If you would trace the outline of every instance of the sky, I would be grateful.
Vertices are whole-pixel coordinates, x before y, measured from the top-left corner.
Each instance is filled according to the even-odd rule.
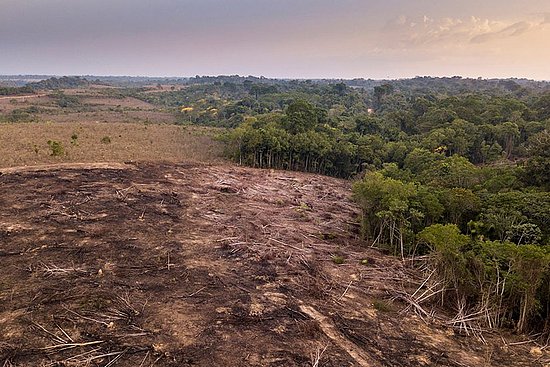
[[[0,0],[0,74],[104,75],[180,76],[235,74],[285,78],[402,78],[418,76],[511,77],[550,80],[550,0],[214,0]]]

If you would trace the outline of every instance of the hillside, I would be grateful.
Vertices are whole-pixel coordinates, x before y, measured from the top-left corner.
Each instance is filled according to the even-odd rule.
[[[549,361],[545,351],[517,336],[491,333],[484,335],[484,342],[445,325],[444,316],[424,321],[402,300],[419,286],[415,271],[397,259],[364,246],[359,238],[358,207],[350,201],[351,182],[312,174],[201,164],[112,164],[48,165],[40,168],[8,168],[0,171],[0,280],[0,365],[7,366],[420,366],[542,366]]]

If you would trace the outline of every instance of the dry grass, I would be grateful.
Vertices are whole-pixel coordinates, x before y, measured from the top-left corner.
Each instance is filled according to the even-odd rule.
[[[221,160],[222,144],[213,139],[220,130],[203,127],[186,127],[162,124],[102,123],[86,123],[34,123],[0,124],[0,167],[6,167],[76,162],[114,162],[137,161],[191,161],[212,162]],[[61,156],[51,156],[52,151],[47,143],[49,140],[61,142],[65,153]],[[111,142],[107,144],[101,142],[104,137],[109,137]],[[78,136],[73,140],[72,135]]]
[[[52,104],[52,99],[42,94],[32,96],[10,96],[0,97],[0,114],[5,113],[9,113],[14,110],[28,107],[33,106],[48,106]]]
[[[92,87],[80,89],[67,89],[63,91],[65,95],[78,97],[79,104],[71,107],[61,108],[49,92],[26,96],[6,97],[0,97],[0,120],[3,114],[9,114],[16,109],[23,110],[36,106],[41,112],[31,114],[30,121],[49,122],[110,122],[139,122],[176,123],[176,118],[173,112],[164,108],[160,108],[144,101],[132,97],[118,98],[105,95],[104,91],[111,88],[103,87],[97,88]]]

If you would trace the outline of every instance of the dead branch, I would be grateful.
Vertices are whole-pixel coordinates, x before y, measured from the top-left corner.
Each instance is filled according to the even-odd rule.
[[[68,275],[72,273],[76,273],[87,274],[87,271],[82,268],[72,267],[62,268],[55,265],[47,265],[43,263],[42,262],[42,267],[43,267],[42,271],[45,277],[54,276]]]
[[[208,287],[205,286],[196,291],[184,297],[192,297]]]
[[[89,317],[82,315],[64,306],[63,307],[64,309],[73,314],[83,319],[101,324],[107,327],[109,327],[109,323]]]
[[[308,251],[307,249],[301,248],[288,244],[276,239],[272,238],[268,238],[268,243],[267,241],[266,246],[269,242],[270,241],[276,242],[277,243],[294,249],[300,251]]]
[[[347,286],[345,290],[342,294],[338,299],[339,300],[343,298],[347,293],[352,284],[353,280],[350,280],[350,281]]]
[[[89,346],[104,343],[104,341],[98,340],[100,341],[95,341],[79,343],[62,343],[42,348],[40,349],[43,350],[57,350],[61,351],[62,350],[73,349],[73,348]]]
[[[324,353],[328,347],[328,344],[326,344],[323,349],[317,348],[315,352],[311,354],[312,366],[313,367],[318,367],[321,359]]]

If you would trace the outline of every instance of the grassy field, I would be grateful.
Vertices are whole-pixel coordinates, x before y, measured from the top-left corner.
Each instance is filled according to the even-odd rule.
[[[223,152],[222,144],[215,140],[215,136],[222,131],[211,128],[191,126],[177,126],[174,113],[132,97],[121,96],[104,86],[92,86],[87,88],[77,89],[68,89],[61,92],[50,91],[27,96],[9,96],[0,98],[0,168],[34,165],[64,163],[112,162],[139,161],[165,161],[172,162],[189,161],[210,162],[219,161]]]
[[[176,123],[174,112],[131,97],[112,96],[111,88],[101,87],[103,88],[69,89],[63,91],[62,97],[56,92],[44,92],[27,96],[12,96],[0,97],[0,121],[15,122],[98,122],[141,122]]]
[[[136,161],[194,161],[207,162],[220,161],[223,150],[222,144],[214,139],[220,130],[203,127],[180,126],[163,124],[125,123],[96,123],[88,122],[66,123],[39,123],[0,124],[0,167],[6,167],[75,162],[113,162]],[[48,141],[60,143],[62,148],[55,155]]]

